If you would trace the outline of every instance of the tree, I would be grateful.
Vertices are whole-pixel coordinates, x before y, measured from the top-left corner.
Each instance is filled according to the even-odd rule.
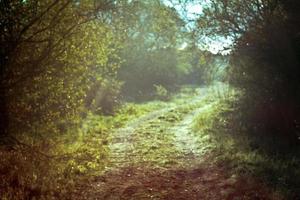
[[[1,70],[0,81],[1,102],[0,117],[2,134],[6,135],[12,133],[27,132],[59,131],[57,119],[74,119],[79,111],[85,94],[93,81],[115,76],[119,60],[116,56],[118,45],[113,39],[111,28],[99,21],[99,14],[113,9],[112,1],[75,1],[69,0],[57,1],[18,1],[1,1],[0,13],[1,17],[0,29],[1,33]]]
[[[158,0],[152,1],[141,1],[137,0],[127,3],[119,13],[118,21],[122,24],[118,27],[122,27],[122,31],[118,31],[123,34],[124,47],[121,56],[124,60],[118,76],[124,83],[123,92],[128,96],[143,96],[147,93],[148,95],[155,90],[154,84],[160,84],[166,87],[174,86],[175,82],[180,79],[179,75],[182,71],[177,63],[177,49],[182,43],[182,39],[184,36],[184,23],[175,9],[168,7]]]
[[[246,97],[244,100],[244,120],[248,122],[250,132],[267,135],[270,137],[278,136],[282,138],[276,141],[283,141],[287,142],[287,148],[291,144],[296,144],[298,141],[297,129],[295,124],[299,124],[300,114],[299,103],[300,98],[299,91],[300,60],[299,51],[299,37],[295,36],[300,32],[298,19],[299,15],[295,10],[300,9],[299,2],[295,1],[265,0],[236,1],[218,0],[212,0],[198,20],[199,31],[213,37],[231,37],[235,39],[231,59],[230,78],[232,83],[246,91]]]

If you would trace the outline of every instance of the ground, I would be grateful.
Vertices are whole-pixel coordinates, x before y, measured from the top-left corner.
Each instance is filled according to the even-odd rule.
[[[193,126],[195,118],[203,114],[218,103],[218,98],[211,98],[211,89],[207,88],[203,88],[196,91],[192,97],[183,97],[171,102],[167,103],[164,107],[146,114],[129,122],[122,128],[115,130],[110,139],[109,145],[110,153],[107,165],[103,174],[94,177],[88,181],[78,184],[76,190],[72,195],[72,199],[106,199],[110,200],[121,199],[130,199],[134,200],[145,199],[168,199],[172,200],[179,199],[185,200],[202,199],[226,199],[230,200],[247,199],[251,200],[260,199],[282,199],[265,184],[260,180],[249,175],[237,174],[225,164],[214,162],[213,144],[208,134],[201,134],[201,130],[194,131]]]

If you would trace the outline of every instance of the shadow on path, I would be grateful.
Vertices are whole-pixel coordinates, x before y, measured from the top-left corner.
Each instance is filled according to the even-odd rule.
[[[262,183],[250,177],[238,177],[234,175],[230,175],[225,167],[213,165],[203,165],[197,167],[183,168],[171,168],[167,169],[155,168],[147,168],[140,166],[134,166],[123,168],[117,171],[111,172],[97,178],[89,183],[88,191],[85,187],[84,193],[76,196],[80,199],[100,199],[115,200],[119,199],[128,200],[154,199],[158,200],[162,199],[167,200],[198,200],[202,199],[213,200],[268,200],[282,199],[275,195]],[[209,158],[205,158],[206,163],[209,163]]]

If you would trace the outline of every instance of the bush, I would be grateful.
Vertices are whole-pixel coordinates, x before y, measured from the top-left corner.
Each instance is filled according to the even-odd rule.
[[[106,143],[107,145],[107,130],[111,127],[103,127],[107,124],[98,125],[90,127],[89,135],[80,135],[78,129],[76,134],[67,134],[61,135],[55,138],[49,136],[47,138],[36,138],[23,135],[22,140],[18,139],[15,145],[3,146],[0,147],[0,189],[1,199],[47,199],[67,199],[70,191],[74,191],[76,183],[82,178],[88,178],[102,170],[105,165],[105,161],[107,154]]]
[[[154,85],[155,89],[155,97],[160,100],[165,101],[170,100],[170,96],[169,93],[166,88],[161,85]]]
[[[85,107],[89,110],[93,112],[95,114],[101,114],[112,115],[115,111],[115,110],[120,104],[120,91],[122,84],[122,83],[116,80],[112,79],[110,80],[96,81],[96,82],[89,91],[85,100]]]
[[[295,19],[300,16],[296,10],[300,8],[298,1],[292,0],[287,3],[286,1],[270,1],[265,8],[263,22],[252,27],[236,41],[236,47],[231,59],[232,64],[231,69],[230,82],[245,91],[245,96],[240,103],[240,111],[243,115],[240,121],[247,122],[247,127],[249,134],[257,136],[259,138],[261,145],[265,145],[271,152],[282,152],[287,153],[300,145],[299,141],[300,105],[300,78],[299,80],[300,72],[299,68],[300,58],[299,52],[300,46],[300,40],[298,36],[299,30],[299,26],[295,23]]]

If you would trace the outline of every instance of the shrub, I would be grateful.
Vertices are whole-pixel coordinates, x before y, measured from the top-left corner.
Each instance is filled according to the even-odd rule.
[[[120,98],[120,91],[122,84],[122,83],[116,80],[112,79],[111,80],[107,80],[97,81],[96,82],[89,91],[85,100],[85,105],[87,109],[91,111],[95,114],[108,114],[110,115],[114,113],[116,108],[120,105],[119,96]]]
[[[168,92],[166,88],[161,85],[154,85],[155,91],[155,97],[160,100],[165,101],[169,100],[170,98],[169,92]]]

